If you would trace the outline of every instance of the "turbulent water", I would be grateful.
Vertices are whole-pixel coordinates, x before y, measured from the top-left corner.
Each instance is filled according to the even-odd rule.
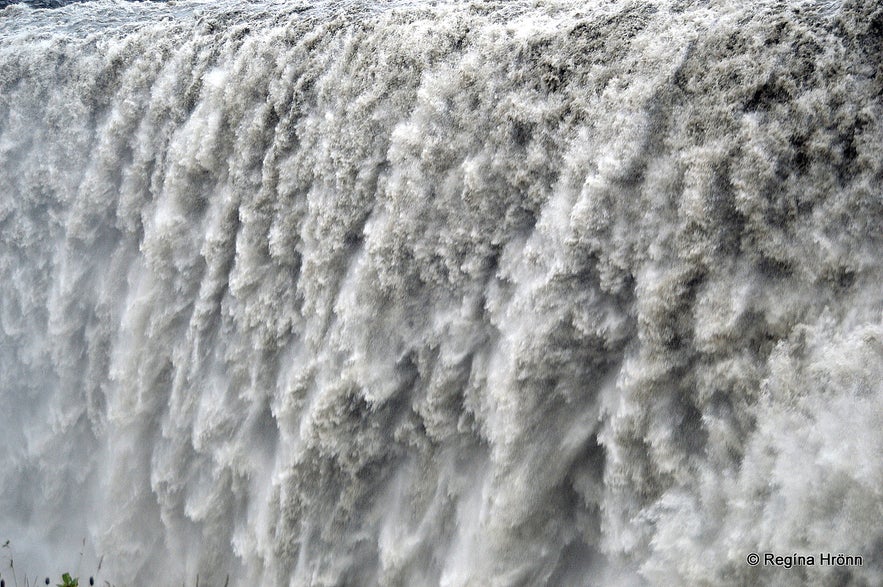
[[[745,585],[881,585],[883,574],[883,8],[871,1],[477,1],[469,2],[85,2],[46,11],[17,3],[0,10],[0,539],[0,572],[9,586],[25,577],[69,571],[124,585],[309,585],[322,586]],[[750,552],[816,556],[815,565],[751,567],[745,558]],[[862,565],[819,565],[819,553],[862,556]]]

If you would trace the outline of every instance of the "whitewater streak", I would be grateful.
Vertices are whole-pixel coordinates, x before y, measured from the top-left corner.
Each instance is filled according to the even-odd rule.
[[[883,11],[874,1],[548,1],[540,2],[87,2],[45,11],[14,4],[0,11],[0,538],[12,541],[0,568],[9,586],[11,556],[19,572],[90,575],[122,585],[230,585],[880,585],[883,578]],[[751,567],[749,554],[862,556],[862,566]]]

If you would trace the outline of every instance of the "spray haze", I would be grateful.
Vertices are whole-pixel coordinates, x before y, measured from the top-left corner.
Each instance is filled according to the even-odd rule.
[[[874,585],[883,581],[883,87],[883,9],[870,2],[576,2],[124,2],[100,0],[45,10],[14,3],[0,12],[0,532],[16,546],[16,568],[73,570],[85,539],[83,570],[104,556],[102,575],[116,584],[188,584],[295,585]],[[862,566],[751,567],[744,559],[749,553],[862,555]]]

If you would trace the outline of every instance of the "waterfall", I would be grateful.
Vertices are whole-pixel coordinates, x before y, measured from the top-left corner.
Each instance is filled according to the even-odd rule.
[[[0,543],[0,577],[57,576],[66,571],[118,585],[199,585],[386,586],[870,585],[883,583],[883,11],[870,1],[740,0],[201,1],[0,3]],[[749,565],[749,553],[816,556],[814,565]],[[862,556],[862,565],[820,565],[820,553]]]

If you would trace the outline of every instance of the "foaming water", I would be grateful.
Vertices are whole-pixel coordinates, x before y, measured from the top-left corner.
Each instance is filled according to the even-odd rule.
[[[869,2],[567,2],[85,2],[43,11],[17,3],[0,11],[0,530],[18,569],[55,576],[68,569],[120,584],[284,585],[880,585],[883,452],[883,11]],[[744,560],[748,553],[861,555],[863,566],[751,567]]]

